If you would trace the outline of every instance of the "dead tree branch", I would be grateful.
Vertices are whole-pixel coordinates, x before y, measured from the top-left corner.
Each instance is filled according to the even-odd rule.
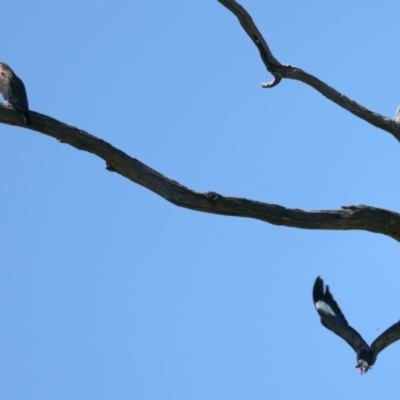
[[[386,235],[400,242],[400,214],[386,210],[363,205],[342,207],[338,210],[305,211],[297,209],[291,209],[280,206],[242,198],[226,197],[214,192],[200,193],[183,186],[177,182],[166,177],[106,142],[74,127],[65,124],[47,116],[31,111],[30,115],[34,125],[28,128],[47,135],[76,148],[93,154],[103,159],[108,170],[116,172],[128,179],[152,191],[175,205],[198,211],[230,216],[253,218],[276,225],[308,229],[333,230],[363,230]],[[6,106],[0,105],[0,122],[11,125],[16,125],[27,128],[20,116],[12,109]]]
[[[261,58],[266,68],[274,77],[273,81],[262,85],[263,88],[271,88],[277,85],[283,78],[297,80],[307,84],[338,105],[360,118],[381,129],[390,133],[400,142],[400,128],[396,120],[383,116],[364,107],[328,85],[312,75],[299,68],[289,65],[285,65],[276,60],[262,35],[254,23],[251,17],[243,7],[234,0],[217,0],[224,6],[232,12],[238,19],[242,27],[259,50]]]

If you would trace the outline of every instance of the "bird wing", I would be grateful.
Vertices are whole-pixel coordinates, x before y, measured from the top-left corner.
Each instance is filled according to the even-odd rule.
[[[313,290],[313,298],[314,304],[321,318],[321,324],[343,339],[354,349],[357,354],[366,349],[370,350],[368,345],[357,331],[349,325],[346,319],[329,290],[329,286],[326,285],[324,292],[324,284],[322,279],[318,277],[315,282]]]
[[[391,344],[396,341],[400,339],[400,321],[399,321],[390,327],[379,336],[375,339],[371,345],[371,349],[375,351],[376,353],[377,354]]]
[[[10,81],[8,95],[8,99],[13,106],[24,113],[28,111],[29,106],[28,105],[28,101],[25,86],[20,78],[14,74],[11,78]]]

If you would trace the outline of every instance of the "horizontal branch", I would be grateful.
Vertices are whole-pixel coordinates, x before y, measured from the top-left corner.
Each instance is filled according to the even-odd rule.
[[[198,211],[230,216],[253,218],[276,225],[308,229],[333,230],[363,230],[386,235],[400,242],[400,214],[387,210],[366,206],[348,206],[338,210],[304,211],[242,198],[226,197],[214,192],[201,193],[190,189],[166,177],[106,142],[74,127],[65,124],[47,116],[30,111],[33,126],[27,127],[20,116],[13,109],[0,104],[0,122],[8,124],[21,126],[50,136],[81,150],[91,153],[103,159],[108,170],[116,172],[128,179],[152,191],[175,205]]]
[[[274,77],[273,82],[262,84],[262,88],[271,88],[277,85],[283,78],[297,80],[307,84],[335,103],[358,117],[383,130],[390,133],[400,142],[400,127],[396,119],[385,117],[366,108],[336,90],[312,75],[299,68],[289,65],[285,65],[276,60],[263,37],[250,16],[244,8],[234,0],[217,0],[224,6],[232,12],[238,19],[242,27],[259,50],[261,58],[266,68]]]

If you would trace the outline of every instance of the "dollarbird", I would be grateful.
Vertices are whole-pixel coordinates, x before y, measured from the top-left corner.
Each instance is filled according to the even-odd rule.
[[[29,114],[29,108],[27,96],[25,86],[21,79],[19,78],[7,64],[0,62],[0,92],[4,99],[6,104],[10,104],[17,112],[22,115],[27,125],[32,125],[32,123]]]
[[[357,363],[356,368],[359,368],[361,374],[365,374],[375,364],[378,354],[384,349],[396,341],[400,340],[400,321],[394,324],[386,330],[369,345],[365,341],[357,331],[349,325],[346,319],[330,291],[329,286],[324,286],[324,282],[319,276],[314,283],[313,294],[313,301],[317,311],[321,318],[321,322],[324,327],[330,330],[344,340],[353,348],[356,353]],[[333,353],[330,352],[328,358]]]

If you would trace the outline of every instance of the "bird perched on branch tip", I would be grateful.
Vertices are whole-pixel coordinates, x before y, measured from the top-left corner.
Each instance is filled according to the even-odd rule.
[[[29,108],[27,96],[25,86],[21,79],[19,78],[7,64],[0,62],[0,91],[5,101],[5,103],[11,105],[18,113],[22,115],[27,125],[32,125],[32,123],[29,114]]]

